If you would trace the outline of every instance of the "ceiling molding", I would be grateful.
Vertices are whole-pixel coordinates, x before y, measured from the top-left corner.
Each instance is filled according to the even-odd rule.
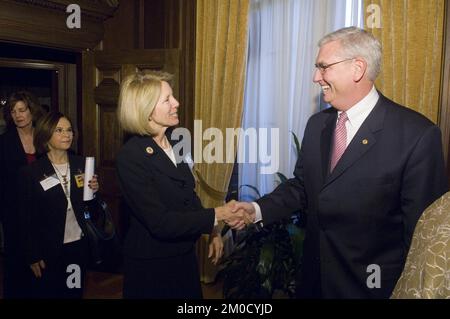
[[[113,16],[119,4],[119,0],[4,0],[0,0],[0,41],[4,41],[24,44],[77,50],[90,49],[94,49],[104,37],[104,21]],[[80,6],[81,10],[81,29],[69,29],[66,24],[66,20],[69,15],[66,11],[67,6],[74,2]]]

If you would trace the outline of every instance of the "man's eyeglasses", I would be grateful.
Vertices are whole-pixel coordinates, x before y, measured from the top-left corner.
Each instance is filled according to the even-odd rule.
[[[346,59],[336,62],[330,64],[316,63],[315,66],[320,72],[322,74],[324,74],[328,68],[329,68],[334,65],[347,61],[353,60],[355,58],[349,58],[347,59]]]
[[[58,135],[63,135],[63,133],[67,133],[69,135],[73,135],[73,129],[71,128],[65,129],[61,128],[57,128],[53,131]]]

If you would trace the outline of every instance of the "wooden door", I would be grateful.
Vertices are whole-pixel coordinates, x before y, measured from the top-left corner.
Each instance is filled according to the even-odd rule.
[[[96,171],[99,176],[100,188],[100,193],[111,209],[114,221],[117,227],[119,238],[123,239],[128,224],[126,215],[123,208],[122,198],[118,184],[115,167],[115,158],[117,153],[124,141],[125,136],[119,125],[116,114],[119,91],[121,81],[125,76],[138,70],[149,69],[166,71],[174,75],[174,95],[179,96],[180,53],[178,49],[169,49],[167,50],[147,50],[85,51],[82,58],[83,62],[83,82],[82,129],[81,148],[84,156],[95,156],[96,162]]]

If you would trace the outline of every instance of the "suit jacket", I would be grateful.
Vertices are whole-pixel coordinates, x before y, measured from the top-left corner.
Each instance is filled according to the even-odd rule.
[[[21,178],[20,197],[21,234],[24,241],[24,250],[26,259],[29,264],[34,263],[42,259],[45,261],[49,259],[54,260],[60,256],[64,240],[65,224],[68,202],[61,184],[52,187],[45,191],[40,183],[43,179],[56,173],[47,156],[43,156],[32,164],[21,169],[20,174]],[[86,234],[86,227],[84,216],[83,187],[77,187],[74,176],[83,173],[85,162],[83,157],[69,154],[70,176],[70,198],[76,218],[82,230],[83,234]]]
[[[311,291],[320,288],[321,296],[327,298],[388,298],[403,268],[415,225],[424,209],[447,190],[447,179],[444,167],[440,130],[430,121],[418,113],[394,103],[380,94],[379,100],[350,143],[334,170],[329,174],[330,152],[337,115],[336,109],[328,109],[313,115],[307,123],[302,144],[301,154],[296,164],[294,178],[282,184],[272,193],[258,200],[265,224],[273,222],[281,216],[286,217],[299,208],[306,213],[307,221],[299,296],[308,296]],[[377,283],[370,275],[375,274],[371,265],[380,266],[380,288],[369,288],[370,283]]]
[[[0,136],[0,194],[2,202],[2,217],[7,218],[13,217],[9,215],[15,215],[17,207],[16,202],[17,202],[18,176],[20,167],[27,165],[26,155],[18,134],[16,127],[10,127],[4,134]]]
[[[202,233],[210,233],[214,226],[214,209],[203,209],[200,201],[194,190],[195,182],[188,165],[184,162],[178,163],[176,167],[164,151],[156,143],[151,136],[134,136],[123,146],[118,155],[116,161],[119,183],[126,203],[130,213],[130,227],[124,242],[124,254],[136,258],[156,258],[174,256],[183,254],[193,249],[193,245]]]
[[[0,136],[0,202],[2,203],[0,215],[0,219],[3,224],[5,252],[9,257],[18,256],[20,249],[19,221],[18,212],[18,207],[17,203],[19,199],[18,197],[19,181],[18,177],[20,168],[27,165],[26,155],[18,134],[17,130],[14,126],[9,128],[4,134]]]

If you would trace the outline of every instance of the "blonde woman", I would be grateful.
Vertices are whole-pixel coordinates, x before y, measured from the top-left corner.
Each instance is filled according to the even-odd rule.
[[[223,246],[220,235],[213,231],[219,220],[233,220],[233,215],[228,207],[204,209],[194,190],[195,182],[187,163],[177,161],[172,147],[176,141],[170,139],[169,129],[179,124],[178,110],[179,104],[174,96],[169,82],[171,78],[167,73],[146,71],[136,73],[123,80],[121,87],[118,114],[122,128],[133,135],[118,153],[116,164],[121,188],[130,213],[130,227],[124,243],[124,298],[201,298],[202,294],[194,245],[201,234],[212,233],[209,255],[216,264],[222,254]]]

